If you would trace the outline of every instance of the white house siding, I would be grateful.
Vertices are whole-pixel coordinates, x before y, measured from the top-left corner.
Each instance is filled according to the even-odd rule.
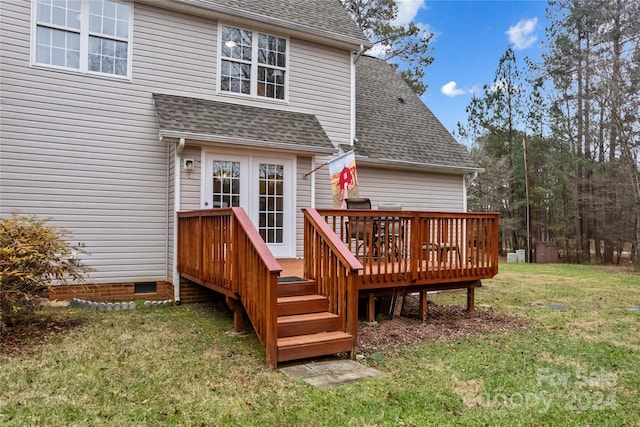
[[[2,116],[0,212],[5,215],[12,211],[52,218],[55,223],[72,231],[74,241],[84,242],[91,255],[85,259],[96,271],[90,276],[95,283],[111,283],[167,280],[170,228],[167,165],[169,144],[158,140],[157,122],[151,96],[154,91],[197,96],[208,86],[211,94],[215,85],[215,61],[211,57],[211,45],[199,40],[211,40],[214,46],[217,28],[211,21],[175,14],[167,14],[158,9],[136,4],[134,8],[133,59],[133,81],[30,66],[31,3],[27,1],[2,3],[1,20],[2,54],[0,69],[2,76]],[[183,79],[176,78],[176,64],[190,74]]]
[[[0,61],[2,99],[0,161],[0,213],[4,216],[12,211],[52,218],[55,223],[71,230],[74,241],[84,242],[91,255],[85,259],[95,270],[90,278],[96,283],[171,280],[172,223],[171,212],[173,204],[171,166],[173,158],[167,141],[160,142],[151,94],[155,92],[228,101],[316,114],[334,144],[349,142],[349,52],[291,39],[289,104],[215,94],[217,22],[136,3],[133,8],[132,63],[132,81],[30,65],[31,5],[29,1],[2,2],[0,14],[2,53]],[[195,170],[188,176],[182,176],[182,210],[200,207],[199,171]],[[299,191],[299,203],[309,204],[310,190]],[[190,156],[192,148],[187,147],[181,157]],[[199,168],[200,156],[194,152],[193,158]]]
[[[185,159],[192,159],[194,162],[194,167],[192,172],[185,171],[181,164],[181,170],[180,183],[181,187],[180,210],[183,211],[199,209],[201,208],[201,170],[202,166],[201,157],[201,147],[197,146],[191,146],[187,145],[184,149],[181,156],[182,162]]]
[[[375,168],[363,166],[356,161],[360,196],[371,199],[373,209],[377,208],[379,204],[402,204],[403,210],[420,210],[458,212],[464,211],[464,203],[463,176],[412,171]],[[333,203],[328,168],[324,167],[316,173],[316,204],[318,208],[333,208]]]
[[[298,156],[296,170],[297,174],[296,179],[297,186],[296,197],[296,257],[303,257],[304,243],[304,237],[303,226],[304,218],[301,209],[311,207],[311,176],[304,177],[311,169],[311,157],[306,157]]]
[[[350,143],[350,117],[351,111],[350,96],[351,92],[350,79],[350,52],[321,46],[307,42],[293,39],[291,43],[290,70],[290,85],[289,100],[292,107],[301,112],[309,112],[316,115],[334,145]]]

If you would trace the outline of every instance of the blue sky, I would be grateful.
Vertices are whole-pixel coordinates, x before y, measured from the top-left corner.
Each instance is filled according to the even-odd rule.
[[[539,61],[542,52],[541,45],[547,24],[545,16],[546,1],[495,1],[476,0],[472,1],[452,0],[396,0],[399,7],[398,23],[414,22],[434,34],[432,43],[434,63],[426,69],[426,82],[429,87],[422,99],[448,130],[453,132],[458,121],[465,123],[467,115],[465,111],[474,90],[480,95],[483,84],[491,84],[500,58],[511,43],[514,47],[518,61],[523,65],[525,56]]]

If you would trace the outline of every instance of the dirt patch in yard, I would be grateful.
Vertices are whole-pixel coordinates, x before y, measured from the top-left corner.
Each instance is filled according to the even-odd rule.
[[[392,346],[405,345],[422,341],[458,340],[490,333],[529,328],[528,324],[519,318],[503,314],[476,308],[472,313],[468,314],[464,308],[459,306],[440,306],[433,304],[429,304],[428,311],[428,320],[423,323],[419,314],[417,297],[405,300],[401,317],[397,317],[374,324],[361,323],[359,327],[358,342],[358,349],[363,352],[368,353],[380,350]]]
[[[86,323],[85,319],[66,316],[63,311],[59,311],[55,315],[36,313],[32,317],[14,325],[8,325],[4,331],[0,331],[0,359],[4,356],[10,357],[32,352],[37,346],[47,343],[56,338],[69,332],[69,330],[76,328]]]

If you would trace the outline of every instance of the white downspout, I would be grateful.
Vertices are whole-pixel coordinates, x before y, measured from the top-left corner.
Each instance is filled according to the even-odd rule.
[[[316,184],[315,173],[311,173],[311,190],[310,194],[311,200],[310,207],[315,209],[316,205]],[[314,170],[316,163],[316,156],[312,156],[311,165],[311,170]]]
[[[174,300],[176,305],[180,305],[180,276],[177,269],[178,259],[178,213],[181,209],[181,205],[180,201],[181,197],[181,154],[185,145],[185,138],[180,138],[179,142],[176,146],[174,161],[174,211],[173,234],[173,274]]]
[[[350,136],[349,141],[351,146],[353,146],[355,137],[356,129],[356,78],[355,65],[358,60],[364,51],[364,46],[360,44],[360,47],[356,54],[351,56],[352,60],[351,62],[350,73],[351,84],[350,89],[350,116],[351,121],[350,132]]]

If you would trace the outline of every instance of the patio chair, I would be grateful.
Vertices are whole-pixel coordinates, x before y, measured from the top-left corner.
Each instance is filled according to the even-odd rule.
[[[371,202],[369,198],[348,198],[346,199],[345,200],[347,205],[347,209],[364,209],[371,210],[372,207]]]
[[[357,258],[361,248],[365,248],[365,244],[370,236],[372,239],[372,243],[375,248],[375,236],[372,235],[376,227],[374,222],[373,227],[369,218],[355,217],[349,216],[345,225],[346,227],[347,244],[352,240],[356,240],[356,249],[355,254]],[[369,198],[346,198],[347,209],[360,209],[371,210],[371,202]],[[363,256],[367,255],[363,249]]]
[[[393,217],[389,218],[385,218],[381,220],[379,233],[384,234],[378,237],[383,245],[383,250],[386,251],[389,261],[391,261],[393,257],[397,258],[401,257],[404,251],[402,248],[404,236],[404,225],[399,217]],[[378,204],[378,210],[384,211],[395,210],[402,210],[402,204],[398,203],[391,203],[387,204]]]

